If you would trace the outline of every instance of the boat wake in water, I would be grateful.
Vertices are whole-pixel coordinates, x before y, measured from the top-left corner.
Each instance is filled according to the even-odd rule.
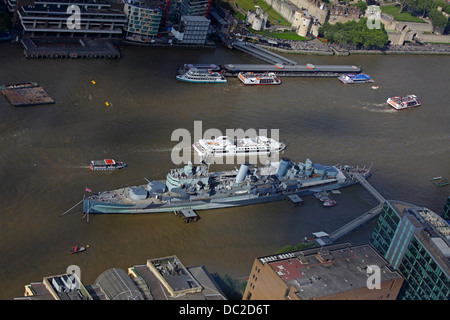
[[[396,111],[395,109],[389,108],[388,107],[386,103],[369,103],[365,102],[360,106],[356,106],[358,107],[362,107],[362,108],[371,112],[386,113],[395,113]]]

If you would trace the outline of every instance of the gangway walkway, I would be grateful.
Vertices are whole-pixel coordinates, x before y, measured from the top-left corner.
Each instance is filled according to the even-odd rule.
[[[337,230],[332,233],[329,235],[329,239],[333,242],[365,223],[373,218],[377,216],[381,213],[383,206],[383,204],[379,204],[379,205],[373,208],[369,211],[358,217]]]
[[[275,53],[248,42],[236,41],[232,43],[232,47],[251,55],[259,59],[267,62],[272,64],[295,65],[298,63]]]
[[[383,206],[386,200],[374,187],[370,185],[366,179],[359,173],[349,173],[380,203],[369,211],[358,217],[329,235],[329,239],[333,242],[340,238],[344,235],[355,229],[378,215],[381,213]]]
[[[351,173],[352,176],[369,192],[378,202],[382,204],[386,201],[384,197],[373,187],[371,186],[365,178],[358,173]]]

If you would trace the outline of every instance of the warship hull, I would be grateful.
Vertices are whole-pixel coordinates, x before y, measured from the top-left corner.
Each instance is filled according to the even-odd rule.
[[[307,196],[322,191],[329,191],[339,189],[353,185],[358,181],[350,180],[342,183],[334,183],[319,187],[315,186],[310,188],[308,187],[302,190],[298,190],[293,192],[283,192],[275,191],[264,194],[247,194],[239,195],[228,193],[218,195],[203,199],[195,200],[174,201],[169,203],[154,203],[146,205],[116,203],[112,200],[108,201],[95,199],[90,197],[83,200],[83,212],[95,214],[137,214],[160,213],[175,212],[186,209],[197,210],[207,210],[236,207],[266,203],[285,200],[287,196],[295,194],[299,196]]]

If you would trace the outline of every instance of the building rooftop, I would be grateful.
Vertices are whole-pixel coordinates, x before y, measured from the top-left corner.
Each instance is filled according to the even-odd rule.
[[[370,266],[377,266],[381,271],[381,282],[389,281],[393,279],[402,279],[401,275],[389,268],[386,261],[368,244],[356,246],[353,246],[349,243],[342,243],[319,248],[314,248],[290,253],[259,258],[261,262],[270,264],[270,266],[287,285],[292,285],[298,290],[297,294],[301,300],[305,300],[337,294],[346,291],[361,288],[366,288],[367,284],[367,279],[369,275],[367,271]]]
[[[109,300],[144,300],[144,298],[133,281],[129,278],[127,274],[124,270],[117,268],[112,268],[105,271],[96,279],[95,284],[98,285]]]
[[[175,255],[167,257],[149,260],[146,265],[136,265],[129,269],[129,273],[134,273],[146,283],[150,290],[153,299],[158,300],[214,300],[226,300],[225,296],[208,272],[204,266],[185,268]]]
[[[182,20],[184,19],[185,21],[190,22],[205,22],[210,21],[210,20],[203,16],[190,16],[184,15],[183,17],[182,15]]]
[[[148,260],[146,265],[137,265],[128,269],[128,273],[119,268],[111,268],[100,274],[92,285],[84,286],[73,274],[67,274],[45,277],[42,282],[36,282],[25,286],[25,296],[16,298],[14,300],[228,300],[217,284],[203,265],[195,267],[185,268],[175,255],[162,258]]]
[[[439,264],[444,272],[450,277],[450,226],[447,221],[436,213],[424,207],[419,207],[405,202],[389,200],[391,201],[388,201],[400,217],[409,219],[415,227],[421,228],[421,230],[416,236],[433,256]]]
[[[92,300],[92,297],[81,281],[73,274],[62,274],[48,277],[44,277],[42,282],[35,282],[25,286],[25,297],[15,298],[15,300]]]

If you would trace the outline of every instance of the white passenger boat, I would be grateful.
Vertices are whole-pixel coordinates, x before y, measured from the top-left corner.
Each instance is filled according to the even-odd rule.
[[[90,162],[90,170],[97,171],[108,171],[121,169],[126,167],[126,164],[123,162],[117,162],[113,159],[106,159],[102,160],[94,160]]]
[[[220,136],[214,139],[202,139],[192,145],[194,149],[201,157],[208,155],[217,156],[255,155],[267,155],[273,153],[278,153],[285,149],[286,145],[271,138],[263,136],[257,136],[254,138],[247,138],[239,139],[235,138],[233,142],[228,136]]]
[[[274,74],[276,73],[270,72],[263,73],[243,72],[238,73],[238,77],[244,84],[249,85],[266,85],[281,84],[281,79]]]
[[[409,95],[401,97],[397,96],[396,96],[388,98],[386,102],[391,106],[397,110],[400,110],[418,106],[422,105],[421,104],[421,103],[415,95]]]
[[[364,73],[360,73],[362,74],[349,74],[343,75],[338,77],[338,79],[344,83],[348,84],[359,83],[363,83],[374,82],[374,80],[368,75]]]
[[[208,70],[199,69],[195,68],[191,68],[184,73],[176,76],[176,79],[182,81],[194,83],[226,83],[227,80],[221,73]]]

